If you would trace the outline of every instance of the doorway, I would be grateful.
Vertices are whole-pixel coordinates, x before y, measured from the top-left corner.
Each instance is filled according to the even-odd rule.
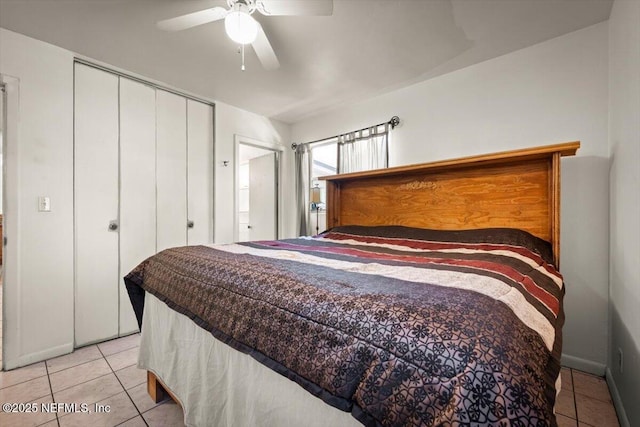
[[[236,136],[236,150],[235,223],[234,240],[238,242],[277,239],[279,235],[279,191],[278,187],[279,175],[279,164],[282,147],[245,137]]]

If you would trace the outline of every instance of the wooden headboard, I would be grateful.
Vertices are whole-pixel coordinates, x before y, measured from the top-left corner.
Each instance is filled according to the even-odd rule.
[[[554,263],[559,269],[560,241],[560,157],[575,155],[580,142],[566,143],[400,167],[322,177],[327,183],[327,228],[342,225],[397,225],[444,230],[457,230],[481,228],[505,227],[522,229],[553,244]]]

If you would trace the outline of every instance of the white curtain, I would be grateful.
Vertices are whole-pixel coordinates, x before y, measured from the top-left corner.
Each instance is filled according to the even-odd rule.
[[[391,123],[397,124],[397,116],[395,121],[380,125],[319,141],[295,145],[296,203],[296,211],[299,236],[307,236],[312,234],[310,219],[310,198],[312,171],[312,156],[310,144],[321,143],[329,143],[332,139],[337,139],[337,173],[345,173],[388,168],[388,137],[391,127]]]
[[[368,129],[338,136],[339,163],[338,168],[338,173],[358,172],[367,170],[380,169],[388,167],[388,136],[389,124],[384,124],[386,125],[373,127]]]
[[[299,236],[305,236],[310,235],[309,230],[309,213],[310,201],[309,197],[310,189],[311,163],[310,147],[305,144],[296,145],[295,160],[296,186],[297,205],[296,207],[299,226],[298,233]]]

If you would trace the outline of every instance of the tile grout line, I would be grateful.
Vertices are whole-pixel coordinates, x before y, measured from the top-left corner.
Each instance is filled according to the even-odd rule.
[[[98,358],[80,363],[58,371],[50,373],[48,364],[49,360],[42,361],[44,365],[50,392],[53,402],[57,402],[52,388],[51,375],[76,367],[84,365],[101,359],[105,361],[111,372],[57,391],[58,393],[88,382],[93,381],[113,373],[123,390],[127,395],[136,410],[138,415],[122,422],[122,424],[132,420],[139,415],[147,427],[148,423],[142,414],[152,410],[159,405],[155,405],[154,407],[142,412],[137,407],[130,394],[118,376],[116,372],[121,371],[136,365],[132,364],[119,369],[116,371],[109,362],[102,349],[96,343],[95,345],[100,355]],[[583,393],[576,393],[574,371],[575,370],[569,367],[569,373],[571,380],[571,391],[573,395],[573,404],[576,416],[575,421],[576,425],[583,424],[586,426],[593,427],[593,425],[580,420],[578,410],[576,396],[579,394],[584,397],[592,399],[605,404],[612,405],[611,401],[602,400]],[[110,356],[129,351],[135,348],[140,349],[138,345],[133,347],[124,349],[108,354]],[[42,377],[44,375],[25,380],[4,388],[16,386]],[[61,417],[56,413],[56,421],[59,427]],[[111,396],[104,398],[107,399],[121,393],[121,391]],[[144,382],[131,387],[132,388],[140,386]],[[563,414],[558,414],[564,416],[569,417]],[[46,423],[53,421],[51,420]]]
[[[131,396],[116,373],[116,372],[102,352],[102,351],[98,346],[98,350],[103,357],[109,367],[124,391],[138,414],[138,416],[142,419],[146,426],[148,426],[148,425],[142,414],[136,405]],[[126,420],[122,423],[129,421],[130,419]],[[132,417],[131,419],[132,419],[136,417]],[[129,366],[133,366],[135,365],[131,365]]]
[[[56,402],[52,387],[51,380],[49,375],[49,371],[47,362],[45,360],[44,362],[45,370],[50,390],[52,401],[52,402]],[[55,415],[55,419],[58,426],[59,427],[60,425],[58,414],[56,411]]]
[[[67,370],[87,364],[93,362],[97,360],[104,359],[108,364],[107,357],[108,357],[128,351],[139,346],[135,346],[115,352],[105,356],[99,348],[97,344],[94,344],[100,353],[100,357],[93,359],[84,361],[74,365],[49,373],[48,366],[46,362],[54,359],[48,359],[44,361],[45,365],[47,368],[47,376],[53,375]],[[46,375],[42,375],[37,377],[32,378],[10,385],[12,386],[3,387],[2,389],[10,387],[30,381],[44,376]],[[32,365],[28,365],[15,369],[20,369]],[[124,369],[133,365],[127,365]],[[2,371],[5,372],[12,372],[10,371]],[[63,355],[58,357],[64,357]],[[87,346],[83,348],[88,348]],[[73,354],[72,352],[68,354]],[[39,361],[35,363],[40,363]],[[110,369],[112,367],[109,365]]]
[[[85,384],[92,381],[105,377],[112,374],[113,372],[114,371],[111,372],[92,379],[85,381],[79,383],[61,390],[58,390],[58,392],[62,392],[63,391],[68,390],[79,385]],[[118,393],[108,396],[103,399],[99,400],[101,401],[112,397],[120,393],[119,391]],[[102,360],[103,358],[109,367],[111,367],[110,366],[104,357],[105,356],[102,356]],[[72,413],[68,414],[66,414],[59,418],[61,418],[65,416],[72,415]],[[60,427],[60,422],[58,417],[58,426]],[[98,401],[96,402],[91,402],[94,404],[100,402]],[[93,360],[93,361],[97,360],[101,360],[99,359],[101,358]],[[114,375],[117,380],[117,377],[114,373]]]
[[[571,393],[572,398],[572,402],[574,410],[575,418],[568,414],[557,412],[556,415],[556,419],[558,414],[569,419],[576,421],[576,427],[577,427],[578,423],[577,418],[577,414],[576,401],[575,397],[573,380],[572,369],[570,368],[562,367],[562,369],[566,368],[569,372],[569,375],[571,379],[570,384],[570,388],[567,392]],[[568,390],[561,388],[560,392],[564,391]],[[564,385],[564,380],[562,384]],[[569,381],[567,381],[568,385]]]
[[[42,378],[49,375],[46,373],[43,375],[41,375],[18,382],[4,387],[0,387],[0,390],[5,390],[10,388],[16,386],[23,384],[27,382]],[[10,371],[0,371],[0,373],[5,372],[12,372]],[[44,361],[42,362],[36,362],[39,363],[44,363]],[[19,369],[21,368],[16,368]]]
[[[111,372],[105,374],[89,380],[81,382],[65,388],[57,391],[58,393],[64,391],[68,390],[72,388],[101,378],[114,374],[114,375],[119,382],[119,380],[117,376],[108,363],[105,358],[105,361],[111,370]],[[119,392],[112,395],[108,396],[101,400],[107,399],[116,395],[120,393],[121,392]],[[121,386],[123,385],[120,382]],[[91,402],[94,403],[98,403],[96,402]],[[99,360],[101,359],[97,359],[95,360]],[[129,366],[133,366],[135,365],[131,365]]]
[[[63,391],[87,383],[107,376],[112,374],[117,378],[115,379],[119,381],[115,373],[102,353],[98,347],[99,354],[100,352],[101,357],[91,361],[100,360],[104,360],[111,371],[111,372],[89,380],[71,386],[59,391]],[[101,401],[108,399],[121,393],[121,391],[119,391],[112,395],[105,397],[98,401],[92,403],[95,404]],[[65,414],[63,416],[73,415],[71,414]],[[125,422],[127,421],[129,420],[125,420]],[[88,363],[90,362],[85,362]],[[81,365],[76,365],[79,366]]]
[[[85,361],[69,367],[50,373],[51,374],[55,374],[72,368],[78,366],[103,358],[105,359],[111,356],[128,351],[134,348],[139,348],[139,344],[123,349],[117,351],[106,355],[103,354],[99,347],[100,344],[103,344],[120,339],[127,338],[137,334],[133,334],[125,337],[115,339],[98,343],[92,344],[87,346],[74,349],[74,352],[37,362],[10,370],[6,371],[0,371],[1,372],[10,372],[24,368],[34,365],[38,363],[44,363],[48,367],[47,362],[54,360],[58,358],[68,356],[74,354],[75,350],[81,350],[89,348],[94,345],[98,350],[101,356],[94,359]],[[12,385],[15,385],[23,383],[43,376],[45,375],[35,377]],[[6,388],[8,387],[1,387],[0,389]],[[49,375],[48,369],[47,370],[47,375]]]
[[[611,399],[607,400],[604,400],[600,398],[587,394],[580,392],[575,392],[573,393],[584,397],[590,399],[603,403],[610,405],[613,405],[613,403]]]
[[[101,359],[105,361],[113,373],[115,372],[109,363],[106,356],[103,355],[99,348],[100,347],[96,347],[100,353],[100,357],[91,360],[85,361],[69,367],[53,372],[50,375],[47,368],[47,376],[57,374],[63,372],[67,370],[91,363]],[[109,374],[105,374],[98,377],[76,384],[76,385],[85,383],[102,377]],[[137,347],[133,347],[108,355],[110,356],[124,352],[132,349]],[[14,384],[15,385],[21,384],[25,382],[30,381],[34,379],[40,378],[41,377],[37,377],[27,380]],[[120,369],[120,370],[125,369],[134,365],[132,364]],[[65,390],[74,386],[72,386],[58,391]],[[46,366],[46,360],[45,363]]]
[[[94,362],[101,359],[103,357],[97,357],[97,358],[85,361],[69,367],[55,371],[56,372],[51,372],[51,375],[55,375],[55,374],[63,372],[67,370],[81,366],[89,363]]]
[[[58,373],[93,362],[101,359],[105,361],[111,372],[70,386],[56,391],[58,393],[69,389],[101,378],[113,373],[116,378],[125,392],[126,390],[124,386],[120,381],[115,371],[112,367],[104,354],[97,344],[94,344],[100,355],[101,356],[94,359],[82,362],[54,372],[49,372],[48,361],[54,359],[45,360],[41,362],[45,368],[45,374],[30,378],[24,380],[3,388],[6,389],[26,383],[46,376],[49,385],[50,395],[54,403],[56,402],[55,395],[53,391],[51,380],[51,375]],[[124,349],[109,354],[109,356],[115,355],[135,348],[139,348],[139,346],[135,346]],[[58,413],[56,413],[56,421],[59,427],[60,423]],[[131,364],[120,369],[121,370],[135,365]],[[132,402],[138,413],[141,417],[141,414],[133,402]],[[132,400],[128,393],[127,391],[128,399]],[[105,398],[113,397],[112,395]]]
[[[139,334],[140,333],[136,334],[132,334],[125,337],[118,338],[93,344],[94,345],[99,349],[101,354],[106,358],[106,357],[126,351],[131,349],[132,348],[139,347],[139,344],[134,345],[130,347],[111,353],[107,355],[104,355],[100,349],[99,346],[105,344],[119,340],[129,338]]]
[[[42,362],[45,368],[45,374],[37,377],[24,380],[10,386],[16,386],[46,376],[49,385],[50,395],[53,401],[56,402],[55,396],[52,388],[51,375],[62,372],[77,367],[100,360],[104,360],[109,368],[110,372],[106,374],[84,381],[56,391],[56,394],[72,388],[104,377],[110,374],[113,374],[123,390],[115,394],[100,400],[107,399],[121,393],[124,391],[136,410],[138,415],[124,421],[125,423],[139,416],[142,420],[144,424],[148,426],[148,423],[136,405],[128,391],[118,376],[116,372],[129,368],[135,364],[128,365],[119,369],[116,371],[106,357],[119,354],[136,348],[140,349],[138,344],[128,348],[121,349],[106,356],[98,344],[94,344],[100,356],[94,359],[81,362],[75,365],[64,368],[54,372],[49,372],[48,359]],[[56,412],[56,424],[60,427],[60,416]],[[143,382],[134,386],[137,387],[145,383]],[[53,419],[47,422],[48,423],[54,420]],[[150,408],[147,412],[154,408]]]
[[[113,397],[123,392],[118,391],[118,392],[112,395],[110,395],[88,405],[94,405],[102,401]],[[61,416],[61,418],[64,418],[66,416],[67,416],[75,414],[75,412],[73,413],[66,414]],[[122,422],[125,422],[129,420],[126,420]]]
[[[571,389],[573,397],[573,404],[575,412],[576,418],[576,426],[579,426],[578,416],[577,399],[576,400],[575,385],[573,375],[573,369],[570,369],[571,383]]]
[[[574,398],[574,403],[576,414],[576,423],[578,426],[581,424],[588,427],[596,427],[596,426],[588,422],[579,419],[579,416],[577,404],[577,395],[611,406],[613,406],[612,400],[603,400],[584,393],[577,393],[575,389],[575,379],[573,375],[574,369],[570,369],[571,373],[572,381],[572,387]],[[620,424],[617,412],[614,407],[613,407],[616,417],[618,427],[620,426]],[[598,376],[587,373],[585,374],[599,378]],[[607,384],[607,390],[610,396],[610,391]],[[583,371],[578,371],[579,373],[583,373]]]
[[[56,391],[57,393],[64,391],[69,390],[69,389],[79,385],[85,384],[89,382],[93,381],[106,376],[110,375],[110,373],[106,373],[106,374],[84,381],[74,384],[70,386]]]

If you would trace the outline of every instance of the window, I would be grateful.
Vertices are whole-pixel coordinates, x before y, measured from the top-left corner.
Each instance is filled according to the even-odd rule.
[[[389,131],[399,124],[399,118],[395,116],[388,122],[322,140],[308,142],[303,144],[292,144],[292,148],[296,151],[295,160],[297,211],[299,222],[299,235],[317,234],[326,229],[326,182],[319,179],[319,177],[341,173],[357,172],[388,167],[388,151]]]
[[[312,147],[311,154],[312,163],[311,172],[311,187],[319,187],[320,199],[318,203],[310,203],[310,208],[311,212],[310,219],[310,228],[313,234],[326,230],[326,181],[317,179],[322,176],[333,175],[337,173],[337,142],[333,141],[328,143]],[[313,200],[312,195],[309,200]],[[310,195],[312,191],[310,188]]]

